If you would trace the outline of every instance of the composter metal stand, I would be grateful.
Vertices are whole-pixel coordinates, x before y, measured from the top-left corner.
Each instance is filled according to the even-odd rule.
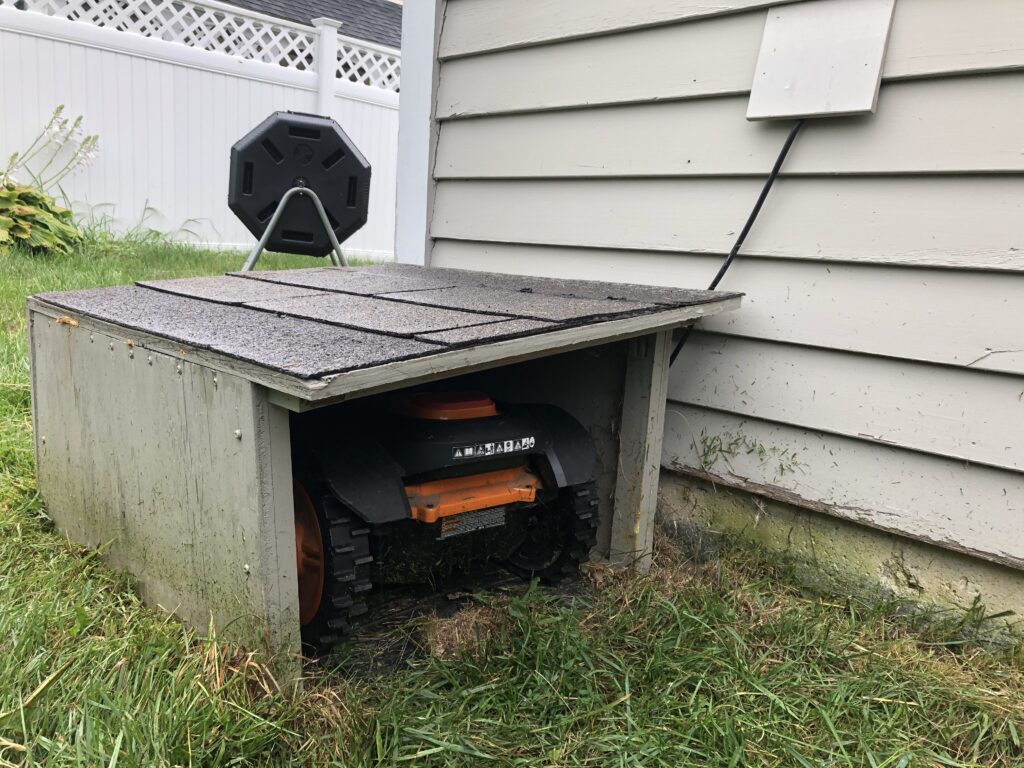
[[[277,227],[291,199],[296,195],[308,196],[312,201],[320,218],[323,228],[329,239],[332,249],[329,255],[334,266],[347,266],[347,261],[339,243],[331,227],[324,207],[318,195],[311,189],[299,186],[287,190],[274,212],[263,234],[248,256],[240,271],[248,272],[253,270],[259,258]]]

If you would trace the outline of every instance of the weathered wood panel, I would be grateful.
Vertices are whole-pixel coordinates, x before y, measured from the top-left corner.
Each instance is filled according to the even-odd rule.
[[[290,412],[272,403],[266,387],[250,386],[253,395],[252,428],[252,441],[256,456],[259,503],[257,508],[262,560],[258,575],[262,581],[267,615],[265,642],[286,652],[277,662],[278,670],[286,674],[293,673],[297,685],[302,671],[298,656],[301,652],[301,646],[293,500],[294,495],[290,422]]]
[[[436,178],[492,178],[738,175],[764,175],[771,168],[789,128],[788,122],[754,123],[745,120],[746,96],[498,116],[441,123],[435,170]],[[1019,127],[1024,116],[1024,72],[890,83],[882,88],[877,115],[868,118],[858,117],[815,121],[807,125],[786,161],[783,174],[891,174],[1024,171]]]
[[[744,247],[744,253],[779,257],[1012,270],[1024,270],[1024,200],[1019,179],[1011,177],[914,177],[868,178],[845,177],[833,179],[807,178],[784,179],[775,187]],[[438,183],[432,233],[433,237],[501,242],[720,253],[728,252],[761,187],[761,180],[732,178],[523,181],[449,181]]]
[[[585,2],[566,2],[562,0],[450,0],[446,8],[444,34],[439,47],[439,57],[443,59],[483,52],[517,47],[689,20],[793,2],[795,0],[728,0],[712,3],[689,0],[635,0],[625,3],[620,0],[589,0]]]
[[[850,437],[1008,469],[1024,470],[1024,383],[1019,376],[1002,375],[811,348],[694,332],[672,371],[668,397],[676,401]]]
[[[749,92],[767,12],[761,10],[677,24],[446,61],[441,65],[436,113],[439,118],[624,103],[636,103]],[[983,0],[966,4],[959,0],[901,0],[897,3],[882,80],[1024,68],[1024,4],[1016,0]]]
[[[31,313],[33,399],[38,456],[38,482],[51,517],[70,538],[89,547],[102,546],[110,563],[135,575],[145,601],[173,612],[203,631],[212,619],[224,636],[253,647],[299,651],[287,417],[274,412],[251,383],[235,376],[135,346],[128,341]],[[272,431],[278,446],[265,444]]]
[[[672,331],[665,331],[635,339],[629,345],[627,353],[615,491],[615,514],[612,521],[609,556],[613,562],[636,565],[642,570],[649,569],[653,552],[654,533],[665,411],[669,377],[669,357],[672,350]]]
[[[779,499],[1019,568],[1024,568],[1024,475],[935,457],[887,446],[669,402],[662,464],[712,478],[715,482]]]
[[[1024,374],[1024,345],[1019,322],[1024,315],[1024,275],[986,272],[754,258],[738,258],[720,288],[745,292],[742,311],[705,318],[699,327],[709,331],[987,370]],[[721,256],[500,244],[440,240],[434,245],[433,260],[437,266],[510,272],[544,276],[562,276],[680,286],[707,285],[721,263]],[[964,301],[966,296],[984,296],[984,301]]]

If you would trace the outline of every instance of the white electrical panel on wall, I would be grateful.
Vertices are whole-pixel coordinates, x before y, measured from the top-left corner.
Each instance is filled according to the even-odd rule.
[[[769,9],[748,106],[747,119],[754,120],[865,114],[874,112],[881,76],[881,70],[896,0],[817,0]]]

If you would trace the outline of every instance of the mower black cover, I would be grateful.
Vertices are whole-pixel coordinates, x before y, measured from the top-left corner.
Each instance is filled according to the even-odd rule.
[[[372,417],[350,414],[305,425],[299,440],[336,497],[366,522],[374,525],[407,519],[412,515],[404,486],[424,480],[470,475],[528,463],[539,473],[547,490],[561,489],[590,481],[594,476],[595,450],[587,430],[565,411],[547,404],[499,405],[498,416],[466,420],[429,420],[378,412]]]

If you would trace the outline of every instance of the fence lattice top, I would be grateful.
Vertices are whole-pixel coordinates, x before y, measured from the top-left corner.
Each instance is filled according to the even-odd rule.
[[[0,5],[16,6],[27,10],[189,46],[302,71],[315,70],[316,29],[255,14],[248,14],[232,7],[211,2],[200,4],[184,0],[0,0]],[[397,92],[400,84],[400,57],[389,50],[339,36],[337,77],[356,83]]]
[[[350,81],[398,92],[400,88],[400,57],[381,51],[374,50],[355,44],[340,40],[338,48],[338,61],[337,76]]]

